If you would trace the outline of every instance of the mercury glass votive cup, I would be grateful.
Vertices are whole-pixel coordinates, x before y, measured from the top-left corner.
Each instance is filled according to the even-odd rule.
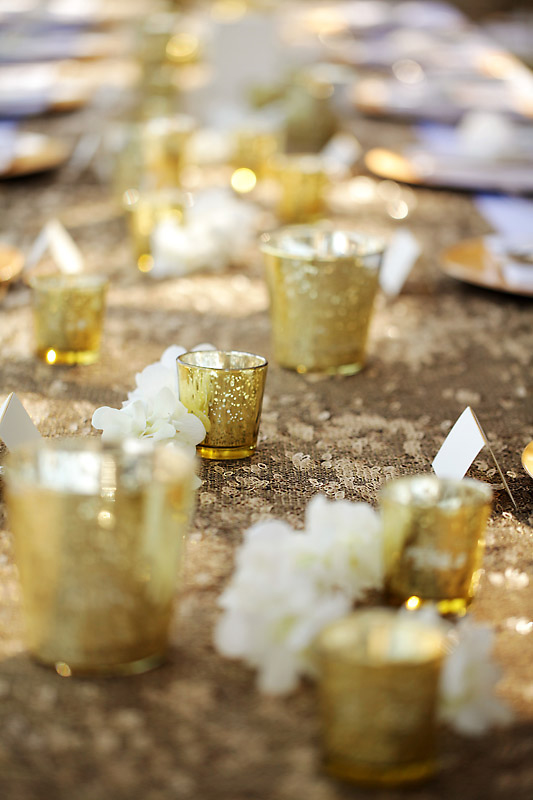
[[[325,769],[335,777],[368,785],[394,785],[418,781],[431,776],[436,769],[435,744],[438,687],[445,638],[438,627],[422,623],[409,614],[401,615],[390,609],[370,609],[355,613],[328,626],[319,636],[316,644],[322,724]]]
[[[201,419],[207,431],[205,439],[197,447],[198,454],[205,458],[225,460],[249,457],[255,452],[257,441],[268,362],[264,357],[250,353],[235,351],[196,351],[183,354],[177,358],[180,399],[187,409]]]
[[[312,372],[354,374],[364,367],[368,335],[379,278],[379,271],[385,246],[382,240],[347,231],[332,230],[317,226],[290,226],[261,236],[261,249],[264,255],[269,295],[273,342],[275,359],[281,365],[301,373]]]
[[[120,446],[105,446],[98,440],[55,440],[44,440],[11,452],[6,470],[6,487],[8,516],[15,543],[15,556],[21,583],[27,647],[31,655],[41,663],[54,667],[60,675],[126,675],[144,671],[158,665],[165,657],[175,592],[179,579],[186,532],[193,501],[194,459],[176,448],[132,440]]]
[[[476,591],[483,555],[486,524],[491,511],[492,491],[488,485],[472,479],[454,480],[440,479],[433,475],[419,475],[401,478],[390,482],[381,492],[380,501],[384,532],[386,587],[391,603],[405,603],[412,608],[425,601],[435,603],[442,614],[464,614]]]
[[[311,222],[321,216],[324,210],[324,197],[328,182],[323,162],[318,155],[311,154],[281,154],[271,159],[272,173],[278,184],[279,194],[277,209],[277,215],[283,223],[298,223]]]
[[[50,364],[92,364],[99,358],[108,281],[104,276],[93,274],[55,274],[32,277],[31,281],[36,353],[39,358]]]
[[[122,203],[127,215],[127,219],[137,266],[140,271],[144,273],[150,272],[153,268],[154,262],[152,254],[151,237],[158,225],[169,222],[176,225],[182,225],[185,217],[186,197],[179,189],[164,189],[156,191],[140,191],[136,189],[130,189],[123,193]]]

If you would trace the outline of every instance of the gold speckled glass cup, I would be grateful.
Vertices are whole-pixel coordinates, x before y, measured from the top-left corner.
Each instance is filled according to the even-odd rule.
[[[251,456],[256,448],[268,362],[263,356],[237,351],[196,351],[183,354],[177,360],[180,398],[187,409],[201,419],[206,428],[207,434],[203,442],[197,446],[197,453],[207,459],[238,459]]]
[[[384,532],[386,586],[391,602],[405,603],[412,608],[424,601],[436,603],[441,614],[463,614],[471,601],[477,587],[483,554],[486,523],[491,511],[492,491],[488,485],[472,479],[454,480],[440,479],[433,475],[419,475],[397,479],[386,485],[380,495]]]
[[[115,448],[104,445],[98,440],[55,440],[45,440],[11,452],[6,470],[6,489],[9,519],[15,542],[15,555],[21,583],[28,651],[40,662],[54,667],[62,675],[131,674],[144,671],[163,661],[167,648],[169,627],[194,492],[194,459],[175,448],[133,440]]]
[[[179,189],[167,189],[156,191],[141,191],[134,189],[130,189],[123,193],[122,201],[123,207],[127,214],[127,219],[133,248],[138,269],[144,273],[150,272],[154,266],[154,259],[152,255],[151,237],[159,224],[170,223],[174,225],[182,225],[185,217],[186,197]]]
[[[379,271],[385,246],[382,240],[347,231],[333,230],[318,226],[290,226],[262,236],[261,245],[265,260],[267,282],[269,291],[274,354],[279,364],[302,373],[311,372],[354,374],[364,367],[368,333],[378,286]]]
[[[402,616],[389,609],[371,609],[355,613],[330,625],[318,636],[317,647],[325,768],[331,775],[353,782],[372,785],[393,785],[422,780],[435,772],[435,741],[439,675],[443,656],[444,636],[438,628],[420,622],[408,614]]]
[[[322,160],[318,156],[311,154],[281,154],[272,158],[271,163],[272,173],[278,184],[279,190],[279,199],[277,209],[277,215],[283,223],[308,223],[319,218],[324,210],[324,197],[328,184],[328,180]]]
[[[88,274],[79,274],[71,275],[56,274],[32,277],[31,282],[36,350],[37,356],[50,364],[91,364],[99,358],[108,282],[104,276]]]

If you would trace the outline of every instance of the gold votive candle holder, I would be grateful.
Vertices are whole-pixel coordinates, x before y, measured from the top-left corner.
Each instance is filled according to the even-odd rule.
[[[105,277],[94,274],[52,274],[32,277],[31,281],[36,353],[39,358],[50,364],[92,364],[99,358],[108,281]]]
[[[176,225],[182,225],[185,217],[186,197],[179,189],[164,189],[156,191],[140,191],[136,189],[130,189],[123,193],[122,203],[127,215],[127,220],[137,266],[140,271],[144,273],[150,272],[153,268],[154,264],[151,245],[151,237],[157,226],[165,222],[171,222]]]
[[[181,182],[181,174],[187,160],[187,148],[190,140],[196,128],[196,121],[190,116],[183,114],[155,117],[144,124],[142,139],[145,170],[152,184],[155,188],[179,186]]]
[[[115,446],[104,445],[98,440],[55,440],[44,440],[11,452],[6,473],[6,489],[9,521],[15,544],[15,556],[21,582],[27,649],[38,662],[54,667],[62,675],[128,675],[151,669],[164,659],[168,644],[168,632],[184,548],[184,540],[193,501],[194,459],[177,448],[134,440]]]
[[[263,356],[237,351],[196,351],[181,355],[177,360],[180,398],[184,405],[204,423],[207,433],[205,439],[197,447],[198,455],[208,459],[238,459],[251,456],[256,448],[268,362]]]
[[[387,594],[393,603],[405,603],[412,608],[425,601],[435,603],[442,614],[464,614],[477,588],[484,549],[485,529],[491,510],[492,490],[487,484],[471,479],[456,480],[440,479],[433,475],[419,475],[397,479],[386,485],[379,496],[383,521]]]
[[[379,239],[341,230],[332,230],[318,226],[290,226],[262,236],[261,245],[265,260],[267,285],[269,291],[274,355],[279,364],[302,373],[311,372],[350,374],[358,372],[365,364],[368,333],[378,286],[379,272],[385,244]]]
[[[272,159],[283,149],[283,134],[280,127],[274,128],[265,124],[251,122],[247,125],[243,125],[233,132],[233,151],[232,162],[234,167],[251,169],[259,180],[269,177],[272,173]]]
[[[328,626],[317,638],[317,655],[325,769],[333,776],[358,783],[372,785],[396,785],[422,780],[432,775],[436,768],[436,717],[439,677],[443,657],[445,637],[437,627],[421,623],[408,614],[402,615],[389,609],[370,609],[355,613]]]
[[[271,159],[270,164],[273,176],[278,186],[278,192],[277,215],[283,223],[308,223],[320,218],[324,210],[325,193],[329,183],[322,159],[318,156],[313,154],[280,154]]]

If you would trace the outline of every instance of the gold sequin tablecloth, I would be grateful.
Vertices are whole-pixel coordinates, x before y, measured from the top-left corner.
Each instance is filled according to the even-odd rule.
[[[63,679],[31,662],[23,651],[17,580],[4,516],[0,536],[0,797],[6,800],[182,800],[326,800],[414,798],[418,799],[533,798],[533,483],[521,469],[520,453],[533,436],[531,357],[533,350],[533,305],[529,299],[470,287],[443,276],[436,265],[439,250],[455,241],[489,230],[466,195],[417,189],[416,207],[405,221],[423,244],[423,254],[401,296],[391,304],[380,300],[372,327],[370,361],[362,374],[347,378],[301,376],[270,365],[258,452],[250,461],[202,463],[197,512],[189,539],[186,579],[172,633],[173,646],[168,664],[152,673],[126,679],[90,680]],[[321,772],[315,688],[309,683],[285,699],[264,698],[255,690],[253,674],[241,664],[220,658],[211,644],[217,598],[231,573],[234,552],[249,524],[275,516],[301,527],[306,501],[319,491],[330,497],[375,502],[380,485],[393,476],[427,471],[448,429],[467,404],[475,409],[508,478],[518,509],[499,488],[489,528],[483,579],[471,613],[496,627],[496,653],[503,669],[501,692],[517,714],[512,726],[472,740],[442,731],[440,773],[419,789],[370,791],[334,782]],[[13,287],[0,307],[0,398],[16,390],[44,436],[94,436],[90,423],[93,410],[100,405],[120,406],[137,373],[173,342],[188,347],[203,342],[270,355],[267,298],[259,255],[251,253],[249,262],[222,274],[201,274],[157,283],[135,274],[123,220],[115,212],[104,188],[89,176],[70,183],[62,172],[0,186],[2,232],[26,246],[47,219],[57,214],[71,230],[92,267],[112,273],[101,362],[91,367],[49,367],[34,358],[28,289]],[[363,228],[392,232],[398,223],[363,205],[350,222]],[[483,451],[469,474],[497,485],[500,480],[487,452]],[[361,123],[361,135],[370,145],[374,139],[373,123]],[[393,141],[398,127],[391,124],[388,134]]]

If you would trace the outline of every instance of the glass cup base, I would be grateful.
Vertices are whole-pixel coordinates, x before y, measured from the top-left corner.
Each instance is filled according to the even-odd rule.
[[[43,666],[54,669],[60,676],[65,677],[116,677],[140,674],[151,670],[159,666],[165,662],[167,655],[163,652],[150,655],[140,659],[131,662],[94,665],[76,665],[61,661],[52,662],[42,659],[36,654],[31,654],[35,661]]]
[[[212,447],[201,445],[197,445],[197,454],[203,458],[213,460],[224,460],[241,459],[249,457],[253,455],[256,449],[256,445],[251,445],[232,447]]]
[[[392,594],[388,594],[387,599],[389,604],[398,607],[402,605],[411,610],[414,610],[428,604],[434,606],[438,613],[442,616],[452,616],[461,617],[465,615],[473,599],[472,596],[455,598],[424,598],[414,595],[407,597],[399,597]]]
[[[51,347],[41,348],[36,350],[36,354],[39,359],[50,365],[58,364],[67,365],[77,365],[75,364],[87,365],[92,364],[98,361],[100,355],[99,351],[91,350],[58,350]]]
[[[364,368],[365,364],[359,362],[325,367],[300,365],[289,365],[278,362],[286,369],[293,370],[300,374],[305,374],[309,373],[327,375],[341,375],[348,376],[356,374]]]
[[[436,763],[434,759],[406,764],[394,765],[361,763],[344,761],[334,757],[326,757],[324,764],[325,771],[333,777],[363,785],[378,787],[417,783],[429,778],[436,772]]]

